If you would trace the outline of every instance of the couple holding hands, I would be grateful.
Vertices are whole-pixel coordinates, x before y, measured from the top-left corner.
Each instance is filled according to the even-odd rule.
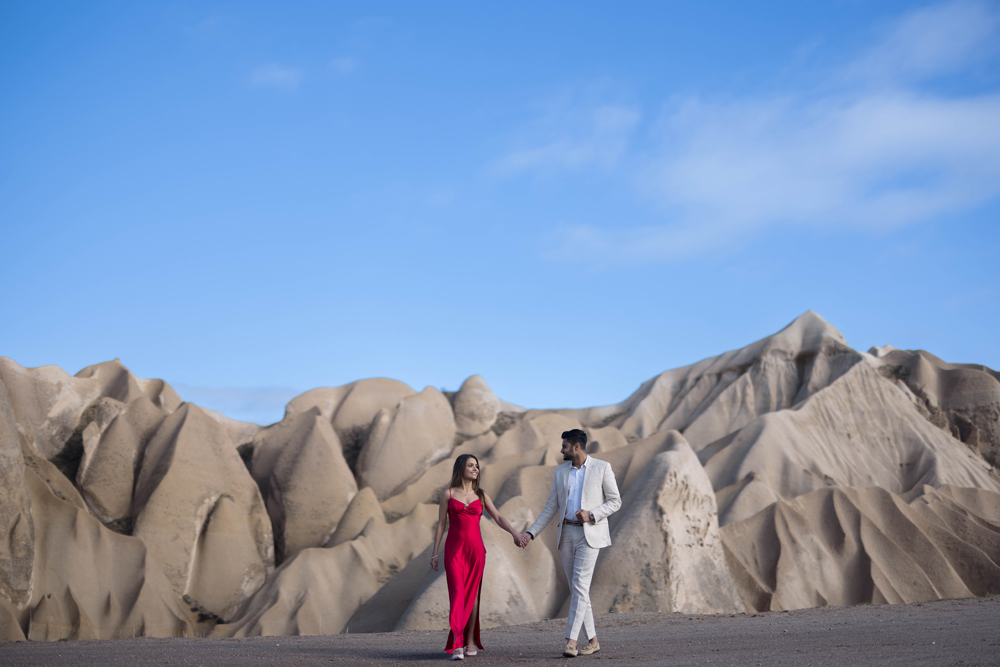
[[[555,469],[551,492],[545,506],[535,522],[523,533],[518,533],[496,509],[491,499],[480,488],[481,473],[478,458],[467,453],[456,458],[450,485],[441,495],[439,517],[430,565],[436,572],[439,567],[438,550],[447,524],[448,535],[445,545],[444,558],[450,601],[450,631],[445,650],[456,660],[475,655],[483,648],[480,640],[479,603],[486,553],[480,530],[480,519],[485,509],[499,526],[513,535],[514,544],[525,549],[554,517],[558,522],[557,542],[571,594],[567,623],[565,656],[589,655],[600,650],[593,619],[589,590],[599,550],[611,544],[607,518],[620,508],[621,500],[611,465],[586,454],[587,434],[579,429],[562,432],[562,455],[566,463]],[[579,649],[576,641],[582,627],[590,642]]]

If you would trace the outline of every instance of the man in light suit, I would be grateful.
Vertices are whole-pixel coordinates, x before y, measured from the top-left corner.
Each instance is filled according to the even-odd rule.
[[[610,463],[587,456],[586,450],[587,436],[583,430],[574,429],[562,433],[562,454],[567,463],[555,469],[551,491],[544,509],[529,529],[523,534],[522,543],[526,544],[541,532],[554,517],[558,520],[557,541],[571,593],[564,656],[590,655],[600,650],[593,619],[589,590],[599,550],[611,544],[607,518],[621,507],[621,498]],[[582,625],[590,642],[583,648],[578,650],[576,642]]]

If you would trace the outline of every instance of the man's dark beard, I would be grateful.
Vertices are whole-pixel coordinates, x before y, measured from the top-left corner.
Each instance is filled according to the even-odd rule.
[[[573,458],[572,454],[563,454],[564,461],[571,461],[574,459]]]

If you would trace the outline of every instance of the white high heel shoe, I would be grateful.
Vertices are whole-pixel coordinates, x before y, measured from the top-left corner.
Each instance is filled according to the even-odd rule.
[[[464,655],[464,648],[457,648],[453,650],[451,660],[464,660],[465,656]]]

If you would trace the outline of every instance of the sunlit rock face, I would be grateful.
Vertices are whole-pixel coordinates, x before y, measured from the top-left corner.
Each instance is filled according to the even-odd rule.
[[[240,422],[182,400],[164,381],[137,378],[117,360],[89,367],[72,376],[56,367],[26,368],[0,357],[0,619],[0,639],[115,638],[137,636],[239,636],[391,631],[397,629],[447,630],[447,580],[427,566],[441,499],[457,455],[474,454],[482,464],[482,487],[518,531],[531,524],[547,500],[564,430],[582,427],[589,435],[588,453],[612,464],[624,504],[610,520],[613,544],[599,557],[591,591],[595,612],[732,613],[836,604],[893,603],[1000,593],[1000,375],[985,366],[947,363],[925,352],[882,347],[858,352],[821,316],[808,312],[772,336],[730,352],[656,375],[619,404],[581,409],[526,409],[500,399],[481,376],[471,375],[456,391],[417,390],[392,379],[371,379],[307,392],[291,400],[280,423],[262,426]],[[488,554],[480,617],[485,628],[565,615],[569,591],[551,526],[523,551],[487,517],[481,525]]]
[[[677,431],[668,432],[666,447],[645,466],[643,472],[627,490],[613,527],[611,547],[602,550],[591,587],[592,604],[596,612],[637,611],[703,613],[708,609],[718,613],[733,613],[744,609],[727,566],[720,537],[715,496],[709,479],[690,446]]]

